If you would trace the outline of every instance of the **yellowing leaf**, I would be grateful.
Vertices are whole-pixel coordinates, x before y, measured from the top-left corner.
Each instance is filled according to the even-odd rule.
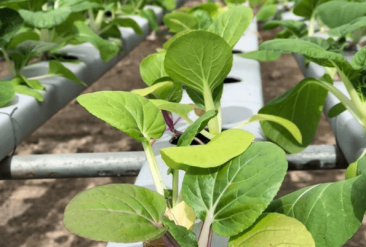
[[[183,226],[190,230],[194,224],[195,222],[196,217],[192,208],[187,204],[183,201],[182,201],[173,208],[167,210],[166,214],[169,219],[174,221],[177,225]]]

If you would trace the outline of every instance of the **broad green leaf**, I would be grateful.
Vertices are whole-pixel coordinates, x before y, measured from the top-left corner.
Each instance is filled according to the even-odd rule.
[[[345,179],[350,179],[356,177],[361,174],[365,176],[366,169],[366,157],[361,155],[356,161],[350,164],[346,170],[345,175]]]
[[[59,0],[58,2],[59,8],[62,8],[69,7],[71,11],[76,12],[81,12],[90,9],[101,8],[102,6],[102,5],[98,3],[93,1],[77,0]]]
[[[280,31],[276,34],[275,38],[278,39],[283,39],[296,38],[296,35],[295,37],[292,31],[291,33],[291,31],[287,29],[284,29]]]
[[[205,2],[207,3],[203,3],[196,6],[191,9],[190,12],[195,12],[197,10],[202,10],[206,12],[211,16],[214,16],[216,12],[217,12],[219,8],[218,5],[212,2]]]
[[[173,82],[167,81],[165,82],[158,83],[146,88],[140,89],[138,89],[131,91],[133,93],[142,96],[146,96],[150,94],[155,92],[157,89],[166,87],[171,88],[169,87],[173,86]]]
[[[343,37],[350,33],[351,33],[359,29],[366,27],[366,16],[362,16],[350,22],[332,29],[329,31],[329,35],[337,37]]]
[[[61,40],[61,42],[67,41],[72,38],[76,35],[78,34],[78,29],[73,27],[75,22],[77,21],[86,22],[87,18],[86,17],[83,13],[71,13],[67,19],[61,24],[54,28],[54,35],[58,37],[55,38]],[[71,43],[79,44],[75,40],[71,40]],[[79,41],[79,43],[84,43],[80,41]]]
[[[56,9],[44,12],[44,11],[33,12],[28,10],[23,9],[19,10],[19,13],[24,20],[26,24],[39,29],[51,29],[64,22],[72,12],[70,8],[60,8]]]
[[[161,149],[160,152],[163,159],[170,168],[184,170],[188,171],[190,167],[209,168],[220,166],[229,160],[243,152],[248,148],[254,139],[253,134],[239,129],[230,129],[222,132],[214,137],[209,143],[205,145],[178,147],[172,147]]]
[[[79,42],[89,42],[98,50],[103,61],[106,62],[110,60],[118,54],[119,50],[119,48],[115,45],[106,40],[102,39],[89,28],[88,25],[81,21],[77,21],[73,24],[77,30],[78,35],[75,39]]]
[[[162,99],[171,102],[179,103],[182,99],[183,93],[183,88],[181,84],[174,82],[173,82],[174,83],[164,87],[161,87],[156,89],[155,94],[156,94],[158,99]],[[163,77],[155,82],[153,85],[158,84],[164,82],[172,82],[172,78],[167,77]],[[155,95],[153,97],[149,97],[152,99],[156,99]]]
[[[366,13],[366,3],[357,2],[337,1],[331,1],[321,5],[317,9],[317,14],[321,21],[330,28],[335,28],[343,25],[349,23],[354,20],[365,15]]]
[[[176,34],[165,42],[163,45],[163,47],[165,50],[169,50],[168,49],[173,41],[174,41],[178,38],[192,31],[193,30],[185,30],[187,31],[182,31]]]
[[[357,161],[357,166],[358,174],[361,174],[366,180],[366,156],[364,156],[360,158]]]
[[[159,29],[159,25],[155,12],[151,9],[144,9],[140,11],[140,16],[148,20],[150,28],[154,31],[158,31]]]
[[[92,114],[137,140],[141,142],[145,142],[152,138],[156,138],[157,139],[161,137],[166,127],[162,114],[156,106],[148,100],[141,96],[132,93],[119,91],[101,91],[96,93],[85,94],[78,97],[77,101]]]
[[[14,98],[15,94],[14,85],[13,87],[12,81],[0,81],[0,107],[4,107],[6,105]]]
[[[15,53],[20,53],[26,56],[30,56],[39,55],[43,54],[45,52],[50,51],[58,46],[56,43],[47,42],[35,40],[27,40],[17,45],[16,48]]]
[[[223,166],[208,170],[202,173],[199,172],[195,174],[195,169],[190,170],[185,176],[183,182],[182,190],[184,201],[193,208],[197,217],[203,221],[208,223],[212,223],[212,228],[215,233],[222,236],[233,236],[241,232],[251,226],[267,207],[276,195],[287,172],[287,163],[285,155],[282,149],[272,143],[264,142],[258,142],[252,144],[247,150],[229,161]],[[225,148],[225,143],[220,146]]]
[[[178,142],[178,146],[189,146],[192,142],[197,134],[203,130],[207,125],[209,121],[217,115],[218,111],[214,110],[210,110],[203,115],[199,118],[191,125],[188,127],[180,137]]]
[[[263,27],[263,29],[268,30],[274,29],[278,27],[283,27],[292,32],[295,36],[299,38],[307,34],[307,26],[304,22],[300,21],[290,20],[272,20],[274,21],[267,22]]]
[[[28,8],[34,11],[36,11],[41,10],[43,5],[47,3],[47,0],[33,0],[31,1],[27,1],[27,6],[23,4],[24,5],[20,5],[24,8],[27,8],[28,10]]]
[[[163,220],[164,225],[169,228],[168,229],[168,230],[173,237],[179,244],[179,246],[184,247],[198,247],[197,239],[195,234],[184,226],[176,225],[174,221],[164,217]]]
[[[120,9],[127,15],[131,15],[135,14],[135,6],[131,4],[125,4],[121,6]],[[141,16],[141,13],[140,14]]]
[[[351,163],[346,170],[345,174],[345,178],[346,180],[351,179],[358,176],[359,174],[357,167],[358,165],[358,161],[354,161],[356,162]]]
[[[115,43],[118,47],[122,47],[122,43],[121,38],[122,37],[121,32],[118,25],[114,23],[107,24],[109,23],[105,22],[102,22],[101,29],[103,32],[99,34],[102,38],[110,41],[111,42],[115,42]],[[118,42],[121,44],[116,44]]]
[[[340,68],[344,68],[346,70],[351,68],[347,60],[341,55],[337,53],[326,50],[320,46],[310,42],[302,40],[296,39],[276,39],[274,40],[266,41],[260,45],[259,50],[263,50],[276,52],[280,52],[283,54],[289,53],[293,53],[300,54],[304,56],[308,59],[322,66],[329,67],[335,67],[330,61],[335,62]]]
[[[297,142],[301,144],[302,142],[302,136],[300,131],[296,125],[292,122],[284,118],[272,115],[261,114],[258,114],[251,116],[248,120],[244,122],[245,125],[256,121],[268,121],[276,123],[287,129],[296,140]]]
[[[20,81],[19,85],[21,83],[25,83],[26,85],[32,89],[39,90],[43,90],[46,88],[38,81],[40,80],[31,80],[25,77],[26,76],[19,75],[18,77],[19,79],[19,83]],[[15,83],[15,80],[12,82]]]
[[[40,36],[33,30],[28,31],[22,32],[14,36],[7,46],[7,49],[12,50],[14,49],[20,44],[27,40],[31,40],[38,41],[40,40]]]
[[[193,12],[192,11],[192,15],[198,20],[198,28],[196,29],[208,30],[212,23],[213,22],[211,17],[210,16],[206,11],[198,9]]]
[[[254,224],[254,225],[242,233],[230,239],[228,247],[251,246],[284,246],[315,247],[315,243],[313,238],[304,225],[296,219],[277,213],[265,213],[260,216]]]
[[[251,22],[253,17],[253,13],[251,9],[247,7],[243,6],[237,6],[231,9],[223,14],[213,22],[208,31],[212,32],[218,35],[224,39],[228,44],[232,49],[242,36],[247,28]]]
[[[5,47],[10,41],[17,33],[19,29],[23,26],[23,20],[17,11],[7,8],[3,8],[1,9],[0,10],[0,48]]]
[[[114,24],[120,27],[129,27],[133,29],[137,34],[142,35],[143,33],[140,26],[139,26],[135,20],[131,18],[125,18],[127,17],[122,18],[120,17],[112,20],[109,24]]]
[[[28,87],[23,85],[14,85],[14,88],[15,92],[21,94],[33,97],[34,98],[39,102],[43,102],[44,100],[44,99],[43,95],[39,92]]]
[[[172,220],[178,225],[183,226],[187,229],[191,229],[195,223],[196,217],[192,208],[187,204],[183,201],[182,201],[172,208],[167,210],[166,214],[170,220]]]
[[[346,107],[341,102],[335,105],[329,110],[327,116],[329,117],[327,118],[332,118],[337,116],[343,112],[346,111]]]
[[[317,84],[319,82],[316,79],[306,78],[293,88],[267,103],[264,107],[260,109],[259,113],[264,114],[277,116],[288,120],[295,124],[300,130],[302,138],[302,144],[295,140],[292,134],[290,134],[286,128],[276,122],[261,121],[261,127],[266,137],[280,146],[288,153],[296,153],[301,151],[312,142],[316,132],[328,91],[321,86]]]
[[[36,58],[46,52],[51,51],[58,46],[58,45],[54,43],[32,40],[27,40],[17,45],[10,55],[10,58],[13,60],[15,69],[18,73],[20,73],[24,67],[28,64],[31,59]]]
[[[173,11],[173,12],[166,14],[163,19],[164,24],[168,27],[170,32],[175,33],[176,33],[187,30],[197,29],[198,27],[198,19],[193,16],[193,15],[186,13],[177,11]]]
[[[164,65],[165,53],[155,53],[149,55],[141,61],[140,66],[140,73],[141,77],[146,84],[150,86],[154,84],[155,81],[163,77],[167,77],[167,73],[165,72]]]
[[[188,116],[187,116],[189,112],[190,112],[194,109],[194,105],[188,104],[182,104],[171,102],[164,100],[158,100],[160,99],[154,100],[153,99],[149,101],[154,104],[158,109],[163,110],[174,113],[183,118],[183,119],[187,119]]]
[[[351,62],[351,66],[355,69],[360,69],[358,70],[365,69],[366,67],[366,47],[362,47],[361,49],[357,51],[357,52],[352,58]]]
[[[172,79],[200,92],[203,94],[209,90],[213,92],[215,88],[222,84],[224,80],[230,71],[233,59],[231,49],[227,43],[222,38],[215,34],[205,31],[192,31],[176,39],[170,46],[166,54],[164,63],[165,71]]]
[[[319,184],[304,188],[282,197],[272,202],[266,211],[269,212],[278,212],[294,218],[298,220],[304,224],[313,237],[317,246],[328,247],[341,246],[357,232],[362,222],[366,208],[366,179],[362,176],[338,182]]]
[[[305,17],[308,19],[310,19],[313,14],[320,4],[321,5],[331,0],[295,0],[295,5],[293,9],[293,13],[296,15],[300,16]]]
[[[87,86],[84,82],[79,79],[73,72],[66,67],[60,62],[56,61],[50,61],[49,64],[49,71],[48,73],[56,76],[60,76],[84,86]]]
[[[101,241],[109,241],[123,243],[135,242],[149,240],[161,237],[167,230],[163,225],[163,215],[166,209],[166,206],[164,197],[155,192],[142,187],[128,184],[109,184],[86,190],[75,196],[66,207],[63,221],[65,226],[71,233],[94,240]]]
[[[256,19],[259,21],[266,21],[273,18],[277,11],[277,5],[273,4],[267,4],[269,5],[265,5],[262,7],[260,9],[257,13],[256,15]]]
[[[162,0],[162,5],[168,10],[172,10],[176,8],[177,6],[177,4],[175,0]]]
[[[257,50],[255,51],[248,52],[246,53],[238,54],[238,56],[245,58],[251,59],[263,62],[267,62],[274,61],[280,58],[282,54],[281,52],[271,51],[261,50]]]
[[[307,41],[315,44],[325,49],[325,50],[329,50],[331,49],[333,44],[331,43],[334,42],[330,39],[326,39],[328,40],[319,37],[315,37],[311,36],[312,37],[306,36],[305,36],[300,39],[306,41]]]
[[[205,110],[205,105],[204,98],[202,94],[202,93],[188,87],[185,87],[185,90],[190,98],[194,103],[195,105],[203,110]]]

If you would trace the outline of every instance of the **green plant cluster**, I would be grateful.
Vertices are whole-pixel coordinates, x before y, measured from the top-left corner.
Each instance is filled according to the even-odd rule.
[[[300,95],[300,100],[294,104],[294,112],[303,109],[304,113],[291,117],[285,108],[278,110],[275,115],[280,116],[292,121],[302,130],[301,123],[313,115],[305,109],[316,100],[323,105],[326,99],[316,96],[321,90],[332,93],[340,102],[328,111],[328,117],[333,118],[348,110],[362,127],[366,130],[366,82],[365,78],[366,70],[365,64],[366,58],[366,50],[364,46],[366,26],[366,2],[309,0],[295,1],[292,13],[310,21],[307,25],[304,21],[286,20],[271,20],[264,24],[264,29],[284,28],[278,34],[275,40],[268,41],[261,44],[258,51],[249,52],[240,56],[261,61],[272,61],[277,59],[283,54],[289,53],[303,55],[307,62],[312,62],[324,67],[327,73],[321,78],[306,78],[295,87],[272,101],[276,105],[281,101],[284,105]],[[333,80],[341,80],[347,90],[347,95],[333,85]],[[310,133],[315,131],[318,125],[314,123],[303,127]],[[276,132],[267,133],[268,138],[277,138]],[[297,151],[287,149],[285,142],[280,146],[290,152]],[[267,113],[268,108],[262,110]],[[363,153],[359,158],[361,159],[365,154]],[[302,131],[303,137],[306,132]]]
[[[139,15],[148,19],[151,27],[156,30],[158,26],[157,19],[152,9],[144,8],[147,3],[147,0],[132,0],[126,1],[110,0],[3,0],[0,3],[0,57],[4,58],[8,65],[11,79],[0,81],[0,107],[4,106],[13,99],[16,93],[32,96],[39,102],[43,102],[43,95],[38,91],[46,89],[38,80],[56,76],[63,77],[82,85],[87,86],[76,75],[65,66],[62,62],[76,63],[78,58],[69,56],[61,49],[67,45],[77,45],[87,42],[91,43],[99,52],[103,61],[107,62],[123,50],[120,27],[132,28],[137,34],[142,35],[141,27],[129,15]],[[34,77],[25,77],[22,72],[25,66],[40,60],[49,61],[49,70],[47,74]],[[175,0],[158,0],[150,3],[158,4],[169,10],[175,8]]]
[[[184,8],[166,15],[163,21],[174,36],[164,44],[163,48],[145,58],[140,65],[141,77],[148,87],[130,92],[104,91],[79,96],[77,100],[87,111],[142,143],[157,192],[131,184],[114,184],[101,186],[84,191],[72,199],[65,210],[64,224],[71,233],[98,241],[129,243],[162,238],[167,246],[211,246],[213,233],[228,238],[228,246],[322,246],[330,247],[341,246],[356,233],[362,222],[366,209],[366,158],[361,158],[345,180],[319,184],[303,188],[282,197],[275,198],[284,180],[288,167],[285,154],[299,152],[312,142],[328,90],[335,93],[330,76],[326,75],[320,79],[306,79],[289,91],[270,102],[251,118],[232,129],[222,131],[221,97],[224,92],[223,82],[233,66],[232,50],[252,21],[253,15],[251,8],[229,2],[226,6],[208,2],[192,8]],[[349,80],[349,86],[360,82],[358,73],[362,64],[361,53],[350,63],[337,53],[331,52],[308,41],[299,40],[303,46],[292,45],[293,39],[271,41],[262,45],[260,51],[269,51],[275,53],[301,53],[309,59],[328,67],[336,67],[342,77]],[[170,132],[179,137],[178,146],[160,149],[160,154],[172,177],[172,186],[168,188],[163,180],[152,147],[154,140],[161,138],[168,127]],[[253,134],[240,129],[245,125],[258,120],[269,142],[255,141]],[[173,113],[190,125],[183,133],[175,129]],[[348,99],[347,107],[363,120],[363,113]],[[184,90],[195,104],[180,104]],[[187,115],[192,111],[200,114],[195,122]],[[200,133],[210,140],[206,145],[196,135]],[[201,225],[197,236],[192,230],[195,224]],[[179,170],[185,173],[183,181],[179,182]],[[201,145],[190,145],[194,141]],[[358,100],[360,94],[355,92]]]

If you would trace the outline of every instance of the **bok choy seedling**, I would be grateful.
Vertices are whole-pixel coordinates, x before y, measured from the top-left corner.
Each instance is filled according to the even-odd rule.
[[[140,72],[143,79],[150,87],[132,92],[98,92],[79,96],[77,101],[92,114],[141,142],[144,149],[157,192],[133,185],[119,184],[106,185],[86,190],[72,199],[65,210],[64,223],[69,232],[95,240],[128,243],[162,238],[167,246],[195,246],[204,247],[215,245],[212,239],[213,233],[228,238],[228,246],[269,246],[286,244],[297,246],[342,246],[360,227],[366,208],[366,163],[360,162],[356,177],[344,181],[316,185],[304,188],[274,200],[287,172],[287,164],[285,152],[275,144],[268,142],[253,142],[255,135],[240,129],[221,130],[220,98],[223,91],[222,82],[232,65],[232,48],[240,37],[235,30],[243,30],[237,20],[246,20],[245,13],[252,13],[246,7],[235,7],[220,15],[207,30],[185,30],[178,33],[164,50],[149,56],[141,63]],[[173,176],[172,187],[166,186],[161,177],[158,164],[152,151],[151,143],[162,136],[167,124],[174,132],[174,125],[164,117],[163,111],[177,114],[189,122],[190,126],[180,136],[177,147],[160,149],[161,156]],[[269,121],[279,124],[295,139],[301,141],[302,136],[298,128],[288,119],[268,110],[253,116],[242,125],[255,121]],[[190,95],[194,102],[206,111],[194,122],[188,118],[188,113],[195,108],[191,105],[179,104],[182,92],[179,85],[191,91]],[[206,145],[189,146],[196,135],[203,132],[207,125],[211,141]],[[178,173],[182,169],[185,173],[181,191],[178,190]],[[196,234],[191,230],[196,220],[200,222],[200,231]],[[307,108],[320,110],[317,102]],[[301,87],[286,94],[303,92]],[[326,82],[313,83],[321,88]],[[272,104],[288,99],[284,96]]]

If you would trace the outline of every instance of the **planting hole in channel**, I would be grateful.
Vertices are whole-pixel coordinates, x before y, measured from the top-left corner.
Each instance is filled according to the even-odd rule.
[[[79,58],[75,56],[62,53],[58,53],[54,54],[50,55],[52,56],[47,57],[47,60],[51,60],[68,61],[75,61],[79,59]]]
[[[242,51],[238,50],[234,50],[236,49],[232,50],[232,54],[239,54],[244,53]]]
[[[210,139],[206,138],[206,137],[199,133],[195,137],[202,142],[202,143],[200,143],[196,140],[194,139],[191,144],[192,145],[203,145],[201,144],[203,143],[205,144],[209,143]],[[174,144],[172,145],[177,145],[180,137],[182,135],[174,135],[169,141],[169,143]],[[222,129],[222,131],[228,130],[226,129]]]
[[[241,80],[236,78],[231,77],[227,77],[226,79],[225,77],[224,84],[228,84],[233,83],[241,82]]]

